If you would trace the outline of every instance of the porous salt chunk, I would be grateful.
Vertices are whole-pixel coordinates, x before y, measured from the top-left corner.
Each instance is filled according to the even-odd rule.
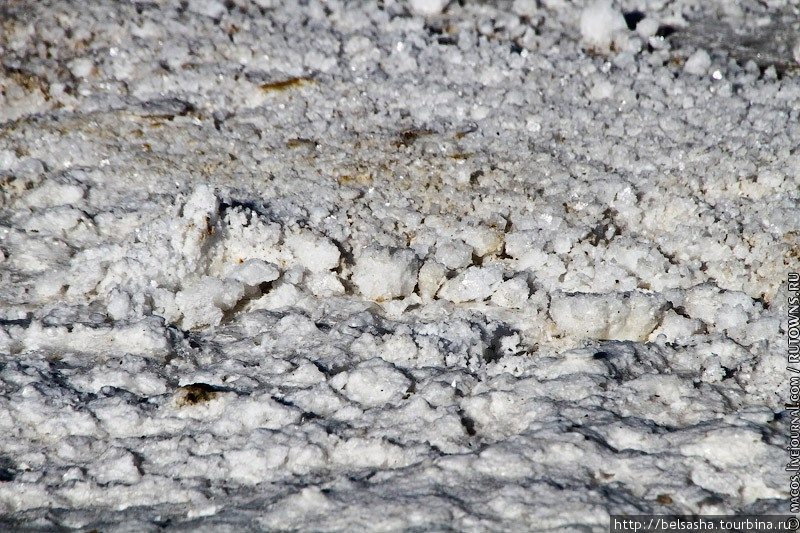
[[[504,281],[498,285],[491,297],[492,302],[502,307],[511,308],[522,308],[526,303],[528,299],[530,291],[527,283],[523,277],[517,275],[517,277]]]
[[[83,225],[84,229],[92,223],[87,219],[82,211],[70,207],[62,206],[48,209],[37,216],[32,216],[23,226],[26,230],[43,234],[49,234],[58,237],[76,236],[80,229],[78,225]]]
[[[438,245],[435,254],[435,259],[440,263],[449,269],[456,270],[468,266],[472,261],[473,248],[461,242],[455,241],[448,241]]]
[[[309,361],[306,361],[302,363],[286,377],[286,382],[294,386],[307,386],[316,384],[325,381],[325,376],[316,366]]]
[[[86,58],[76,58],[68,63],[68,67],[73,75],[78,78],[85,78],[89,76],[93,71],[95,67],[94,63],[90,59]]]
[[[636,26],[635,30],[640,37],[647,39],[653,36],[657,33],[660,23],[654,18],[650,17],[646,17],[645,19],[639,22]]]
[[[664,335],[667,341],[672,342],[682,339],[686,339],[695,334],[703,330],[704,326],[703,322],[699,320],[684,317],[679,315],[672,310],[667,310],[663,316],[660,324],[651,334],[649,338],[652,342],[657,339],[659,335]]]
[[[71,381],[77,389],[98,394],[104,387],[117,387],[144,396],[151,396],[165,393],[167,389],[165,380],[157,375],[143,370],[136,371],[129,368],[118,368],[123,365],[117,364],[117,369],[111,364],[106,364],[94,369],[89,374],[74,377]]]
[[[164,329],[162,320],[156,317],[148,317],[143,319],[114,326],[91,327],[83,324],[76,324],[68,328],[61,326],[43,327],[40,322],[34,321],[25,332],[24,342],[29,349],[48,348],[58,347],[59,349],[93,353],[105,350],[126,353],[139,354],[152,357],[162,357],[166,355],[169,345]]]
[[[77,184],[59,183],[53,180],[47,180],[40,186],[32,190],[25,198],[25,204],[31,207],[50,207],[64,205],[74,205],[83,199],[85,193],[84,188]]]
[[[443,11],[449,0],[408,0],[411,8],[415,13],[426,16],[437,15]]]
[[[260,259],[249,259],[235,266],[228,275],[229,278],[242,282],[244,285],[252,287],[278,279],[280,272],[276,266]]]
[[[206,184],[201,184],[195,188],[184,204],[182,212],[183,217],[198,228],[204,229],[210,224],[214,223],[217,216],[219,205],[219,200],[215,194],[213,188]]]
[[[418,261],[414,253],[407,249],[392,250],[384,248],[371,247],[363,250],[353,269],[352,279],[362,294],[367,298],[375,300],[385,300],[409,295],[417,284]]]
[[[278,429],[297,422],[300,414],[297,409],[283,405],[274,399],[268,394],[259,393],[246,397],[238,397],[231,400],[225,407],[225,416],[217,420],[216,424],[221,433],[233,431],[239,431],[243,428],[259,428]]]
[[[518,259],[523,256],[526,252],[536,249],[540,250],[544,247],[544,243],[540,240],[538,232],[533,230],[525,230],[511,232],[505,236],[505,252],[510,256]]]
[[[612,83],[607,80],[598,80],[594,85],[591,90],[589,95],[592,100],[601,100],[609,98],[614,94],[615,87]]]
[[[418,281],[418,285],[421,296],[425,299],[432,299],[445,279],[446,268],[442,265],[434,261],[427,261],[419,268]]]
[[[550,253],[549,254],[541,250],[533,249],[523,254],[519,259],[517,266],[519,270],[523,271],[527,270],[533,273],[536,280],[549,290],[560,286],[560,280],[562,275],[566,272],[566,268],[563,262],[556,254]]]
[[[488,298],[503,280],[503,271],[502,266],[494,264],[484,267],[472,266],[454,278],[446,281],[436,295],[441,298],[457,303]]]
[[[16,164],[19,159],[15,153],[10,150],[5,149],[0,151],[0,170],[11,170]]]
[[[392,366],[380,359],[373,359],[360,364],[352,370],[338,374],[329,381],[330,385],[352,400],[366,407],[377,407],[392,401],[397,401],[408,389],[410,382],[407,377]]]
[[[686,61],[684,65],[683,70],[689,74],[701,76],[707,74],[711,66],[711,59],[707,51],[701,49],[694,52]]]
[[[302,232],[287,236],[284,241],[298,261],[306,268],[312,271],[320,271],[331,270],[337,267],[339,263],[340,253],[339,249],[327,239],[314,236],[306,232]]]
[[[408,334],[398,333],[385,341],[380,348],[379,354],[381,358],[388,362],[401,366],[412,366],[418,355],[418,348],[412,337]]]
[[[584,41],[590,46],[602,50],[608,50],[613,40],[614,32],[626,29],[627,25],[621,11],[614,8],[609,0],[597,0],[590,4],[581,12],[580,23],[580,30]]]
[[[279,284],[266,294],[253,303],[255,309],[261,309],[276,310],[293,306],[301,299],[302,295],[300,291],[295,285],[288,283]]]
[[[331,297],[345,294],[345,289],[339,278],[334,272],[323,271],[313,272],[304,279],[304,284],[312,294],[322,297]]]
[[[298,491],[287,495],[279,501],[273,503],[276,512],[259,518],[257,522],[259,528],[267,530],[281,530],[294,528],[298,522],[309,516],[314,517],[321,517],[334,507],[335,503],[331,501],[319,487],[309,486]]]
[[[189,0],[189,9],[194,12],[213,18],[220,18],[227,10],[224,4],[215,0]]]
[[[133,454],[129,451],[118,447],[112,447],[101,455],[89,470],[89,474],[93,476],[99,483],[105,484],[113,482],[131,483],[135,483],[142,477],[142,473]]]
[[[308,2],[191,0],[178,10],[159,10],[146,2],[121,8],[134,18],[103,18],[107,10],[76,0],[52,9],[33,1],[3,24],[4,50],[36,67],[5,73],[0,96],[0,259],[0,352],[7,355],[0,370],[0,423],[5,451],[0,460],[0,507],[10,520],[53,529],[42,509],[58,508],[58,522],[78,528],[111,521],[122,530],[148,530],[154,516],[175,523],[223,512],[208,522],[223,529],[247,520],[264,530],[388,530],[474,529],[501,522],[508,530],[602,529],[608,503],[633,511],[668,505],[696,514],[770,510],[786,497],[785,456],[779,433],[788,376],[779,338],[786,329],[786,261],[793,260],[800,217],[793,192],[800,156],[792,152],[798,84],[770,58],[772,43],[789,61],[795,36],[782,28],[786,0],[767,2],[776,11],[766,39],[746,35],[764,22],[736,3],[708,3],[701,2],[574,5],[564,0],[444,3],[427,20],[407,2]],[[355,282],[364,244],[408,251],[424,262],[405,295],[377,306]],[[455,304],[435,297],[446,277],[463,275],[475,255],[478,268],[502,265],[500,282],[490,297]],[[678,43],[733,57],[721,72],[681,70]],[[202,277],[243,284],[245,293],[210,290],[195,301],[188,293]],[[224,327],[191,332],[184,313],[226,317]],[[642,334],[658,301],[670,302],[653,331],[640,340],[600,340]],[[349,385],[368,405],[329,385],[361,372],[371,360],[377,366]],[[389,295],[401,276],[381,266],[371,283]],[[464,241],[471,251],[460,258],[437,256],[437,244]],[[633,33],[621,27],[627,9],[648,11]],[[381,405],[373,389],[396,379],[394,394]],[[655,36],[662,23],[680,27],[674,39]],[[274,267],[230,273],[252,259]],[[582,14],[591,18],[589,32],[577,27]],[[601,339],[582,342],[594,326]],[[560,297],[576,300],[559,312]]]
[[[474,253],[479,257],[483,257],[489,254],[499,252],[503,246],[503,238],[501,233],[495,229],[489,227],[481,226],[479,227],[469,227],[463,228],[458,232],[458,236],[467,244],[472,247]]]
[[[234,449],[225,452],[224,456],[228,469],[228,475],[235,480],[246,485],[255,485],[264,481],[271,479],[271,471],[282,466],[286,460],[289,451],[288,447],[279,445],[265,448]]]
[[[223,312],[232,309],[237,302],[244,296],[244,285],[239,281],[230,279],[222,280],[208,276],[204,276],[189,284],[175,294],[175,304],[183,316],[181,323],[185,329],[189,329],[207,326],[214,326],[219,324],[223,316]]]
[[[658,325],[663,315],[663,299],[655,295],[647,295],[639,292],[599,294],[571,294],[558,291],[553,294],[549,310],[550,315],[558,327],[570,335],[580,338],[631,340],[644,341]]]
[[[690,316],[699,318],[709,325],[720,331],[724,330],[741,331],[746,325],[755,309],[753,299],[741,292],[721,290],[713,284],[701,284],[687,291],[685,298],[685,307]]]
[[[339,442],[332,451],[330,459],[336,464],[352,465],[361,468],[392,468],[403,467],[406,463],[406,458],[402,447],[379,439],[368,439],[355,437]]]

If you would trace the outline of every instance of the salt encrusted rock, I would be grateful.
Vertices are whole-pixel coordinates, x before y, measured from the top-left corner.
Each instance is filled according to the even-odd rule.
[[[385,300],[410,295],[417,283],[417,275],[419,268],[418,261],[415,254],[409,249],[394,250],[372,247],[364,250],[354,266],[352,279],[364,297],[375,300]]]

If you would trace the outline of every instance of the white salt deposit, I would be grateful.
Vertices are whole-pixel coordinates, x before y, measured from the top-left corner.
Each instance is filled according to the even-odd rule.
[[[711,59],[707,51],[703,50],[698,50],[689,57],[684,65],[684,71],[691,74],[700,75],[708,74],[708,71],[712,64]]]
[[[384,248],[368,248],[362,252],[353,269],[352,281],[366,298],[378,300],[385,300],[410,295],[417,283],[418,261],[414,253],[410,250],[392,250]]]
[[[626,29],[626,25],[621,11],[613,6],[609,0],[597,0],[592,3],[583,9],[580,16],[580,29],[584,42],[594,48],[600,50],[608,50],[614,40],[614,36],[615,32]]]
[[[422,15],[436,15],[441,13],[449,1],[450,0],[409,0],[410,8],[416,13]]]
[[[477,1],[294,2],[205,0],[127,3],[78,1],[5,3],[0,41],[0,425],[0,530],[203,531],[263,530],[336,531],[607,531],[609,514],[788,513],[786,331],[786,271],[798,269],[800,138],[795,9],[788,3]]]

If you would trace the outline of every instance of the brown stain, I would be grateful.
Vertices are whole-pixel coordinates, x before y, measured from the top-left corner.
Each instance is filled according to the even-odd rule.
[[[372,184],[373,180],[371,175],[367,173],[359,173],[351,176],[350,174],[339,176],[338,181],[339,185],[346,186],[364,186]]]
[[[668,60],[668,64],[671,66],[676,67],[682,67],[684,64],[685,60],[682,58],[677,56],[673,56]]]
[[[10,74],[11,79],[19,86],[29,93],[37,90],[43,93],[43,94],[47,92],[44,87],[44,80],[37,76],[30,73],[19,70],[13,70]]]
[[[209,384],[201,383],[195,383],[180,387],[176,396],[176,404],[178,408],[182,407],[201,404],[215,399],[219,394],[217,389]]]
[[[304,146],[315,146],[316,142],[310,139],[302,138],[294,138],[287,140],[287,148],[298,148]]]
[[[671,496],[667,494],[659,494],[656,499],[657,502],[662,505],[670,505],[674,502]]]
[[[419,128],[411,128],[398,132],[398,139],[395,143],[396,147],[407,146],[411,146],[419,137],[429,136],[435,133],[431,130]]]
[[[281,91],[293,88],[297,88],[314,81],[313,78],[307,77],[293,77],[285,80],[270,82],[261,85],[260,88],[264,91]]]
[[[215,228],[213,225],[209,216],[205,216],[204,219],[205,223],[205,227],[203,232],[200,236],[201,240],[209,237],[213,237],[215,234]],[[190,223],[190,227],[194,227],[194,225]]]

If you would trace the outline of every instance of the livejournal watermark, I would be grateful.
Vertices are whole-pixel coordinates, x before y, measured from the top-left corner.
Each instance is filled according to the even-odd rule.
[[[789,511],[794,514],[800,513],[800,274],[796,272],[790,272],[787,277],[788,289],[787,311],[788,315],[787,342],[787,371],[789,375],[789,394],[788,401],[785,406],[789,414],[789,441],[787,446],[788,460],[785,469],[789,474]]]

